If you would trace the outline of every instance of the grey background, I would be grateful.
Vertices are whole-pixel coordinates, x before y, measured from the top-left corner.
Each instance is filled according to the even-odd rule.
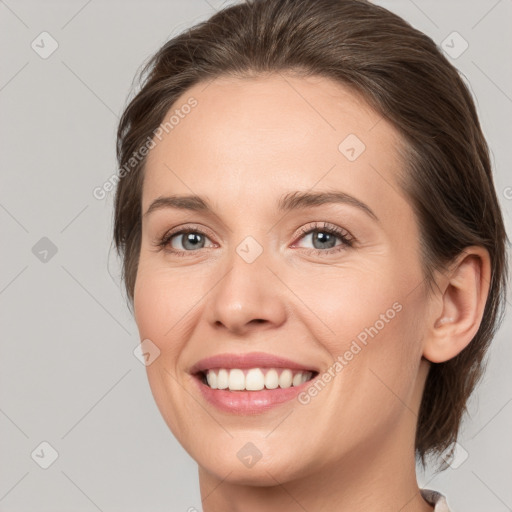
[[[92,191],[116,172],[114,149],[116,126],[138,67],[171,36],[209,16],[224,3],[220,0],[144,1],[42,1],[0,0],[0,51],[1,165],[0,220],[1,237],[0,294],[1,347],[0,372],[0,511],[185,511],[190,507],[201,508],[196,465],[175,440],[156,409],[146,378],[145,368],[133,354],[140,338],[120,287],[119,264],[111,247],[112,194],[103,200],[94,199]],[[467,50],[453,62],[465,76],[477,101],[481,122],[492,151],[496,185],[510,233],[512,188],[510,131],[512,114],[512,51],[512,0],[456,1],[397,0],[376,2],[399,14],[440,44],[455,30],[470,44]],[[510,314],[493,342],[486,376],[470,403],[471,420],[464,427],[460,442],[469,457],[433,479],[430,471],[419,475],[420,484],[445,493],[454,512],[499,512],[512,510],[512,446],[510,438],[512,420],[511,333]],[[60,47],[44,60],[30,46],[42,31],[48,31]],[[38,465],[50,452],[36,448],[45,440],[59,453],[56,461],[45,470]],[[48,242],[46,236],[58,251],[53,255]]]

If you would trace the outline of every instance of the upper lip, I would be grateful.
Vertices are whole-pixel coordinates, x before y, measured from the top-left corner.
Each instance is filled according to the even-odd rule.
[[[235,368],[239,369],[260,368],[285,368],[300,371],[318,371],[310,366],[299,363],[286,358],[263,352],[253,352],[244,354],[226,353],[216,355],[202,359],[193,365],[189,372],[192,374],[203,372],[209,369],[218,368],[230,369]]]

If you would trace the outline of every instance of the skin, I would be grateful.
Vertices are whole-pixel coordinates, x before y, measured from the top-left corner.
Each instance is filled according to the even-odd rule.
[[[189,88],[173,107],[173,111],[193,96],[199,102],[148,154],[142,198],[143,213],[158,196],[195,194],[209,198],[213,212],[199,212],[168,208],[143,216],[141,252],[134,296],[134,311],[141,339],[149,339],[160,349],[160,356],[146,368],[150,385],[160,412],[176,438],[198,463],[204,512],[332,510],[414,512],[434,510],[420,496],[415,474],[414,439],[418,410],[430,362],[451,359],[467,345],[478,329],[488,288],[489,260],[483,248],[469,248],[447,275],[438,275],[438,293],[427,294],[420,264],[417,222],[410,205],[397,183],[397,172],[403,165],[396,150],[401,138],[397,131],[349,89],[326,78],[273,74],[248,78],[223,77]],[[326,370],[350,348],[351,342],[397,302],[403,307],[306,406],[293,400],[261,414],[241,416],[219,411],[203,399],[188,369],[200,359],[220,353],[267,352]],[[327,204],[284,213],[275,208],[280,196],[296,191],[344,191],[367,204],[379,220],[348,204]],[[310,234],[299,235],[299,229],[317,222],[334,224],[355,238],[354,245],[330,254]],[[207,231],[202,247],[179,256],[156,246],[165,233],[178,226]],[[349,134],[356,134],[367,149],[351,163],[337,148]],[[248,235],[255,239],[264,252],[249,264],[235,250]],[[251,441],[263,455],[251,469],[241,463],[236,453]],[[171,247],[186,252],[183,235],[175,236]]]

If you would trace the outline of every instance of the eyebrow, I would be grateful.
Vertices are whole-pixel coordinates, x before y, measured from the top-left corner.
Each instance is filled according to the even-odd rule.
[[[340,191],[316,192],[303,192],[297,191],[286,194],[280,198],[277,204],[277,209],[282,212],[286,212],[318,206],[326,204],[346,204],[358,208],[374,220],[380,222],[377,216],[368,205],[351,195]],[[212,211],[207,198],[196,195],[173,195],[159,197],[152,202],[144,214],[145,217],[157,210],[168,208],[208,212]]]

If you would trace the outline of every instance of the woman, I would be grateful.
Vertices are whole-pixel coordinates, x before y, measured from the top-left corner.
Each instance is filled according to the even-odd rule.
[[[506,234],[494,187],[488,151],[471,96],[455,69],[438,50],[432,40],[389,11],[361,0],[260,0],[231,6],[166,43],[145,67],[143,87],[124,111],[118,133],[119,184],[116,193],[114,239],[121,255],[126,288],[143,343],[153,356],[146,369],[156,404],[173,434],[198,464],[203,511],[448,511],[444,496],[417,486],[414,461],[438,456],[455,445],[465,405],[480,376],[483,357],[501,318],[506,282]]]

